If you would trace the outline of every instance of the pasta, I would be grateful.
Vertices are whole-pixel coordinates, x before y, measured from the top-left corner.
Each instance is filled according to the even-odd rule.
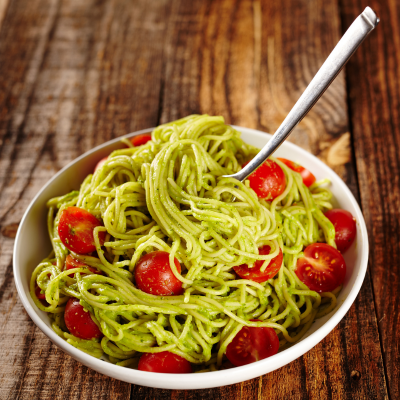
[[[322,212],[331,208],[331,192],[320,182],[314,183],[309,189],[303,184],[301,176],[276,159],[272,158],[284,170],[286,185],[284,192],[272,201],[260,200],[247,182],[222,177],[240,170],[243,163],[253,157],[259,150],[242,141],[239,132],[224,123],[223,118],[204,115],[192,115],[158,127],[152,133],[152,141],[134,148],[128,139],[122,140],[130,147],[112,152],[101,168],[84,180],[80,189],[48,201],[48,226],[53,252],[37,266],[32,275],[30,286],[31,295],[37,307],[49,314],[54,331],[72,345],[98,358],[106,355],[111,362],[128,367],[136,366],[141,353],[173,352],[191,362],[197,371],[211,371],[221,368],[227,346],[243,326],[274,328],[279,338],[279,348],[283,349],[300,339],[315,320],[334,309],[340,287],[329,293],[316,293],[303,284],[294,272],[298,258],[302,256],[304,247],[314,242],[324,242],[335,247],[335,229]],[[155,250],[168,251],[172,273],[183,283],[184,293],[178,296],[157,296],[143,292],[136,287],[133,277],[135,267],[142,256]],[[87,210],[104,223],[93,230],[96,252],[91,255],[82,255],[69,251],[61,241],[57,229],[61,211],[71,206],[76,206]],[[66,328],[63,316],[66,303],[70,297],[77,297],[104,334],[101,340],[85,340],[73,336]],[[232,268],[246,263],[251,268],[257,260],[262,260],[264,270],[281,249],[283,253],[283,263],[277,275],[263,283],[238,278]],[[66,271],[64,265],[68,254],[87,265]],[[271,246],[270,254],[261,255],[257,249],[265,245]],[[45,295],[45,303],[37,298],[37,286]],[[174,262],[175,256],[183,268],[180,274]],[[103,231],[106,236],[102,246],[99,236]],[[103,275],[93,273],[89,267],[102,271]]]

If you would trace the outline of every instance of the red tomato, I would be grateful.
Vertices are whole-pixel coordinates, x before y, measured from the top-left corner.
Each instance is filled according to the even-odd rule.
[[[41,293],[41,289],[37,284],[36,282],[36,284],[35,293],[37,298],[40,300],[45,300],[46,296],[45,298],[45,293]]]
[[[250,186],[256,193],[258,197],[263,198],[267,200],[272,200],[282,194],[285,189],[286,184],[285,179],[284,173],[282,169],[278,164],[271,160],[266,160],[256,171],[251,174],[248,178],[250,182]],[[243,167],[248,163],[244,163],[242,167]]]
[[[83,306],[79,304],[79,299],[71,297],[68,301],[66,305],[64,316],[65,323],[67,328],[71,334],[79,338],[88,340],[101,338],[103,335],[96,323],[92,319],[89,312],[84,310]]]
[[[170,352],[165,351],[158,353],[144,353],[139,360],[138,369],[142,371],[146,371],[160,373],[172,373],[176,374],[181,373],[192,373],[192,368],[190,362],[180,356]]]
[[[339,251],[344,252],[350,247],[354,240],[356,235],[356,224],[354,219],[351,213],[345,210],[339,209],[334,209],[326,212],[325,216],[331,221],[335,228],[335,240],[337,247]]]
[[[94,274],[104,275],[103,272],[95,268],[89,266],[83,262],[74,258],[70,255],[69,254],[66,258],[65,266],[66,270],[77,268],[86,268],[88,269]],[[71,274],[68,276],[73,277],[74,274]]]
[[[36,297],[40,300],[45,300],[45,293],[41,293],[41,289],[42,290],[38,285],[36,281],[35,284],[35,291]],[[47,275],[50,280],[51,275],[49,272]],[[53,262],[52,264],[55,265],[57,264]]]
[[[306,247],[304,251],[304,257],[298,259],[297,262],[296,274],[300,280],[308,286],[312,290],[320,293],[323,292],[328,292],[333,290],[343,283],[346,273],[346,265],[343,257],[338,250],[327,244],[323,243],[315,243]]]
[[[103,166],[108,159],[108,157],[105,157],[101,159],[96,165],[94,171],[94,173]]]
[[[308,170],[300,165],[290,160],[283,158],[278,158],[278,159],[294,171],[300,173],[301,177],[302,175],[303,182],[307,187],[311,186],[316,180],[315,176]]]
[[[279,339],[274,329],[266,327],[250,327],[244,326],[237,334],[232,341],[227,347],[226,351],[226,355],[230,362],[236,366],[240,366],[264,359],[277,354],[279,347]]]
[[[260,269],[265,261],[261,260],[256,261],[253,268],[249,268],[248,265],[244,264],[238,266],[232,267],[235,271],[240,277],[244,279],[248,279],[259,283],[264,282],[273,277],[278,273],[282,264],[283,259],[283,255],[281,250],[279,250],[279,254],[271,260],[264,272],[261,272]],[[269,255],[271,248],[267,244],[259,249],[259,255]]]
[[[157,295],[179,295],[183,293],[182,282],[177,279],[170,268],[169,261],[169,253],[162,251],[155,251],[143,256],[139,261],[135,268],[135,279],[137,287],[141,290],[147,293]],[[175,257],[175,264],[178,272],[181,273],[181,267],[179,262]]]
[[[85,210],[74,206],[64,209],[61,213],[58,228],[58,233],[63,244],[70,250],[79,254],[86,254],[96,250],[94,241],[93,232],[94,228],[98,226],[102,226],[100,222],[92,214]],[[105,232],[100,232],[99,236],[101,244],[104,243],[105,236]]]
[[[147,142],[151,140],[151,135],[149,134],[141,134],[131,138],[132,145],[136,147],[139,146],[146,144]]]

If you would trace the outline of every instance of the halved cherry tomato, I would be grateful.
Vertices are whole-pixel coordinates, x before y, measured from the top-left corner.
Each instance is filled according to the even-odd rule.
[[[92,319],[89,312],[84,310],[84,307],[80,304],[79,299],[71,297],[68,301],[66,305],[64,316],[65,323],[67,328],[71,334],[79,338],[88,340],[100,338],[104,335],[103,334],[97,325]]]
[[[36,296],[39,300],[45,307],[49,306],[49,304],[46,300],[45,292],[41,293],[41,288],[35,282],[35,292]]]
[[[345,210],[341,209],[333,209],[326,212],[325,216],[331,221],[335,228],[335,240],[337,247],[339,251],[344,252],[350,247],[354,240],[356,235],[356,224],[354,218],[351,213]]]
[[[35,284],[35,291],[36,297],[40,300],[45,300],[45,293],[41,293],[41,289],[42,290],[38,285],[36,281]],[[49,272],[47,275],[50,280],[51,275]],[[55,265],[57,264],[53,262],[52,264]]]
[[[45,293],[41,293],[41,289],[42,290],[37,284],[36,282],[36,284],[35,293],[37,298],[40,300],[45,300],[45,298],[46,300]]]
[[[101,159],[96,165],[94,171],[94,173],[103,166],[108,159],[108,157],[105,157]]]
[[[261,272],[260,269],[265,261],[261,260],[256,261],[253,268],[249,268],[247,264],[243,264],[238,266],[233,267],[234,271],[242,278],[251,280],[259,283],[264,282],[273,277],[278,273],[282,264],[283,259],[283,255],[281,249],[279,249],[279,254],[271,260],[264,272]],[[259,249],[259,255],[269,255],[271,248],[267,244]]]
[[[61,212],[58,228],[58,233],[63,244],[70,250],[79,254],[86,254],[96,250],[93,234],[94,227],[102,226],[100,222],[90,212],[78,207],[72,206],[65,209]],[[105,236],[105,232],[100,232],[99,237],[101,244],[104,243]]]
[[[243,326],[241,330],[236,335],[232,341],[227,347],[226,351],[226,355],[230,362],[236,366],[240,366],[264,359],[277,354],[279,347],[279,339],[274,329],[266,327],[253,327]],[[255,322],[259,320],[251,320]]]
[[[294,171],[300,173],[301,177],[302,175],[303,182],[307,187],[311,186],[316,180],[315,176],[307,169],[296,163],[290,160],[283,158],[278,158],[278,159]]]
[[[297,262],[296,274],[300,280],[304,283],[312,290],[320,293],[323,292],[328,292],[333,290],[343,283],[346,273],[346,266],[345,261],[340,252],[328,244],[322,243],[315,243],[306,247],[304,251],[304,257],[298,259]]]
[[[157,295],[179,295],[183,293],[182,282],[177,279],[170,268],[169,261],[169,253],[162,251],[155,251],[141,257],[135,268],[135,279],[137,287],[141,290],[147,293]],[[175,257],[175,264],[178,272],[181,273],[181,267],[179,262]]]
[[[104,275],[102,271],[99,270],[88,265],[81,261],[76,259],[70,255],[69,254],[66,258],[65,265],[65,269],[67,270],[77,268],[86,268],[88,269],[94,274]],[[74,274],[71,274],[68,276],[73,277]]]
[[[136,147],[139,146],[146,144],[147,142],[151,140],[151,135],[149,134],[141,134],[136,136],[131,139],[132,145]]]
[[[267,200],[272,200],[282,194],[285,189],[286,184],[285,179],[284,173],[282,169],[278,164],[271,160],[266,160],[256,171],[251,174],[248,178],[250,182],[250,186],[256,193],[258,197],[263,198]],[[248,164],[244,163],[242,167]]]
[[[158,353],[144,353],[141,357],[138,364],[138,369],[142,371],[146,371],[160,373],[171,373],[175,374],[182,373],[192,373],[192,368],[190,362],[180,356],[170,352],[166,351]]]

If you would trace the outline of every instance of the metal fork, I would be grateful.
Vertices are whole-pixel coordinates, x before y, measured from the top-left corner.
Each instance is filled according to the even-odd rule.
[[[295,127],[305,116],[333,81],[349,59],[371,31],[378,25],[379,19],[371,8],[367,7],[355,20],[343,36],[326,60],[301,96],[280,126],[270,140],[254,158],[241,170],[235,174],[223,176],[234,178],[239,181],[243,181],[265,161],[268,157],[274,153],[277,149],[290,134]]]

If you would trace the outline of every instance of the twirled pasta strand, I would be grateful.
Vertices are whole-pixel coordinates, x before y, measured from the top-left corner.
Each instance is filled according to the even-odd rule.
[[[30,286],[32,298],[40,309],[49,313],[54,331],[74,346],[96,357],[107,354],[110,361],[128,367],[134,366],[136,358],[143,352],[171,351],[198,365],[198,370],[215,370],[220,366],[227,346],[243,325],[273,327],[279,335],[281,348],[299,340],[309,328],[315,318],[331,311],[335,306],[337,292],[319,294],[310,290],[293,272],[304,247],[319,240],[335,246],[333,225],[324,217],[322,210],[330,208],[330,192],[317,183],[309,189],[303,186],[301,176],[276,159],[285,174],[286,190],[272,202],[260,200],[248,185],[222,176],[238,171],[243,163],[254,156],[258,150],[242,141],[239,132],[225,124],[222,117],[193,115],[158,127],[152,133],[152,140],[145,145],[114,151],[100,169],[85,179],[79,190],[49,201],[48,228],[54,251],[33,272]],[[60,211],[74,205],[86,209],[103,221],[104,226],[94,229],[97,256],[71,254],[75,258],[102,271],[105,276],[94,274],[86,267],[63,271],[66,256],[70,253],[59,240],[57,229]],[[163,297],[144,293],[134,286],[132,273],[141,255],[156,250],[169,251],[171,271],[183,283],[184,295]],[[63,320],[65,305],[70,296],[78,298],[83,306],[91,312],[105,336],[100,342],[79,339],[68,333]],[[263,283],[237,278],[231,268],[245,263],[251,266],[258,260],[264,260],[262,270],[279,252],[283,250],[284,262],[277,276]],[[35,295],[36,283],[46,295],[46,306]],[[259,255],[257,249],[268,244],[272,251],[267,255]],[[106,230],[106,240],[102,248],[98,234]],[[178,272],[174,262],[174,256],[181,262],[182,272]]]

